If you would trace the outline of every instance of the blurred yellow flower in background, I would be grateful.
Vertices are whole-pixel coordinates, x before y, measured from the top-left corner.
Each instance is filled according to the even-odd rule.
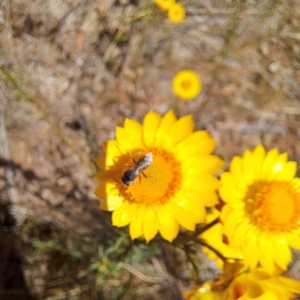
[[[221,222],[218,222],[207,230],[202,233],[201,237],[205,242],[216,250],[220,253],[227,259],[242,259],[242,255],[240,250],[233,247],[229,245],[224,241],[223,230],[223,226]],[[222,269],[224,264],[223,260],[213,251],[207,247],[203,246],[203,252],[207,255],[209,259],[216,261],[218,267]],[[217,209],[213,208],[211,212],[207,214],[206,219],[206,224],[208,224],[216,219],[220,216],[220,212]]]
[[[175,0],[155,0],[155,4],[161,9],[164,10],[168,10],[172,4],[173,5],[175,2]]]
[[[164,239],[171,241],[177,236],[180,225],[188,230],[194,230],[196,224],[204,221],[206,212],[204,207],[211,207],[218,203],[218,198],[216,191],[219,187],[219,181],[213,176],[223,167],[223,160],[216,156],[211,154],[216,144],[207,131],[194,131],[194,122],[190,114],[177,119],[172,110],[162,117],[154,112],[147,113],[142,124],[130,119],[126,119],[123,127],[116,127],[116,139],[108,141],[104,146],[105,156],[99,158],[95,161],[101,169],[96,176],[101,182],[94,193],[102,200],[100,208],[105,210],[112,211],[112,222],[114,226],[120,227],[129,225],[129,231],[132,239],[143,237],[149,242],[159,232]],[[138,162],[151,152],[152,160],[148,167],[138,174],[135,179],[129,185],[122,183],[126,171],[133,169]]]
[[[245,266],[254,269],[259,263],[265,271],[271,274],[278,271],[278,269],[285,270],[292,257],[290,246],[300,250],[300,179],[295,177],[297,167],[295,162],[288,162],[286,153],[280,154],[276,148],[266,152],[262,145],[258,145],[253,151],[246,150],[243,157],[234,157],[230,167],[230,172],[223,173],[221,177],[221,187],[219,191],[222,199],[226,204],[223,208],[221,214],[221,219],[224,225],[224,232],[228,239],[229,244],[241,250]]]
[[[221,294],[221,300],[251,300],[255,299],[260,300],[289,300],[295,298],[300,292],[300,282],[286,277],[275,275],[270,275],[265,272],[259,268],[249,272],[245,269],[240,271],[238,275],[231,281],[229,285]]]
[[[179,72],[178,72],[174,78],[172,84],[173,90],[175,94],[175,95],[184,100],[190,100],[194,98],[200,93],[202,86],[202,84],[199,76],[194,71],[190,70],[183,70]]]
[[[211,282],[206,282],[200,286],[196,286],[194,289],[187,291],[183,293],[183,298],[187,300],[221,300],[220,296],[216,293],[210,290],[213,285],[213,283]]]
[[[170,20],[175,23],[180,23],[185,17],[185,11],[184,7],[181,4],[177,3],[173,3],[168,9],[168,16],[169,20]]]

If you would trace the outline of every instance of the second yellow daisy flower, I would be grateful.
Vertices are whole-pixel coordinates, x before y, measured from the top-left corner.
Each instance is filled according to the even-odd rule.
[[[300,249],[300,179],[295,176],[297,167],[295,162],[288,162],[286,153],[280,154],[276,148],[266,152],[261,144],[252,151],[247,150],[242,157],[235,157],[231,163],[230,172],[222,173],[220,194],[226,205],[222,208],[221,219],[224,224],[224,233],[228,238],[229,244],[241,250],[243,255],[244,264],[252,269],[259,264],[269,273],[273,273],[280,269],[285,270],[292,258],[290,247]]]

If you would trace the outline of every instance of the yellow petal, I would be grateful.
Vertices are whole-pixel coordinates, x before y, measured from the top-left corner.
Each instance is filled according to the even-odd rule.
[[[232,210],[231,206],[229,205],[224,205],[222,208],[220,215],[220,218],[223,223],[225,222]]]
[[[101,200],[99,207],[101,210],[108,211],[108,208],[106,199],[102,199],[104,200]]]
[[[240,247],[241,240],[245,240],[243,239],[248,237],[248,233],[253,225],[248,221],[246,219],[242,222],[240,223],[236,226],[235,231],[232,237],[231,242],[232,246],[237,248]]]
[[[262,165],[259,179],[268,181],[273,180],[274,172],[274,164],[279,154],[278,149],[276,148],[274,148],[267,152],[267,153]]]
[[[199,222],[203,222],[206,214],[204,205],[203,200],[199,197],[197,192],[192,190],[180,190],[176,195],[176,197],[174,197],[173,202],[178,206],[191,213],[193,213],[197,215],[197,223]]]
[[[162,119],[160,115],[155,112],[151,111],[152,112],[147,113],[145,117],[144,116],[143,127],[143,141],[145,145],[149,147],[154,145],[157,132],[157,128],[158,129]]]
[[[243,200],[245,196],[245,192],[242,190],[241,191],[237,189],[224,187],[221,187],[219,190],[220,197],[224,202],[229,203],[241,202],[241,200]]]
[[[251,151],[247,149],[244,153],[243,156],[243,169],[248,171],[249,172],[254,173],[253,166],[254,168],[253,163],[253,155]]]
[[[100,169],[105,169],[106,166],[105,161],[106,163],[106,158],[105,156],[101,156],[99,157],[94,160],[97,165]]]
[[[212,190],[207,190],[201,194],[200,198],[205,207],[212,207],[218,204],[219,202],[219,198],[216,192]]]
[[[153,210],[149,208],[149,209],[145,211],[145,213],[143,221],[143,229],[145,240],[148,242],[154,238],[158,232],[157,217]]]
[[[274,251],[271,239],[268,235],[263,232],[261,232],[258,237],[257,236],[259,246],[260,254],[259,262],[263,269],[270,274],[273,274],[275,269],[274,263],[274,259],[273,254],[274,256]]]
[[[266,152],[264,147],[260,144],[254,149],[253,154],[253,162],[255,162],[255,168],[258,170],[260,170],[262,164],[264,159],[265,159]]]
[[[256,172],[255,162],[253,160],[253,156],[251,152],[252,151],[246,150],[243,157],[243,165],[242,167],[244,171],[244,177],[245,183],[246,185],[250,185],[253,184],[254,180],[255,180]]]
[[[183,183],[183,188],[192,189],[197,190],[203,192],[203,190],[208,190],[206,189],[212,190],[216,190],[220,187],[220,183],[218,179],[215,177],[211,175],[207,174],[200,174],[198,175],[192,175],[186,178]]]
[[[161,206],[159,211],[157,211],[157,213],[159,221],[158,228],[159,226],[159,231],[162,237],[167,240],[171,242],[178,234],[179,229],[179,225],[178,223],[165,207]]]
[[[145,147],[144,146],[144,142],[143,144],[142,137],[143,129],[142,125],[138,122],[134,120],[126,118],[124,123],[124,127],[128,134],[130,140],[133,146],[134,145],[136,149],[141,148]]]
[[[131,143],[129,134],[128,133],[123,127],[118,127],[117,125],[116,130],[116,138],[119,144],[119,146],[123,154],[125,154],[135,149],[134,145]]]
[[[106,199],[106,192],[105,185],[103,184],[99,184],[96,188],[94,192],[97,197],[101,199]]]
[[[274,180],[275,179],[279,181],[288,181],[293,179],[296,174],[297,170],[297,163],[295,162],[293,162],[289,161],[291,162],[286,162],[283,166],[282,171],[278,173],[274,176]]]
[[[299,229],[297,233],[292,232],[287,234],[286,238],[289,245],[291,247],[295,249],[300,250],[300,234]]]
[[[238,179],[243,178],[243,162],[241,157],[234,157],[231,163],[230,168],[230,172]]]
[[[219,157],[214,155],[211,155],[207,156],[197,156],[190,158],[188,158],[182,162],[182,168],[184,173],[189,175],[192,174],[201,174],[201,173],[214,175],[215,174],[220,171],[224,164],[224,161]]]
[[[128,225],[130,223],[133,216],[136,215],[137,211],[137,205],[136,203],[132,203],[125,201],[123,203],[123,213],[121,217],[122,220],[119,221],[124,225],[121,226],[125,226]]]
[[[121,227],[119,224],[119,220],[121,216],[122,212],[122,210],[119,206],[119,208],[114,210],[112,214],[112,223],[114,226]]]
[[[250,282],[247,282],[247,286],[245,294],[238,298],[240,300],[249,300],[253,299],[260,300],[278,300],[277,295],[271,291],[265,286],[264,285],[257,282],[252,281],[248,281]],[[285,299],[280,299],[280,300],[284,300]]]
[[[136,208],[138,209],[137,210],[136,215],[133,215],[132,218],[131,222],[129,225],[129,232],[132,240],[144,236],[143,227],[143,222],[145,214],[145,210],[144,207],[140,206]]]
[[[132,203],[130,204],[127,202],[123,202],[122,206],[114,211],[112,215],[112,222],[114,226],[121,227],[126,226],[131,222],[132,216],[134,216],[136,214],[136,210],[137,210],[136,204]]]
[[[221,174],[221,183],[222,187],[231,188],[236,188],[236,183],[237,185],[235,178],[235,176],[231,173],[229,172],[225,172]]]
[[[132,119],[126,118],[124,122],[124,127],[128,133],[129,133],[137,138],[141,137],[143,129],[142,125],[138,122],[137,121]]]
[[[278,276],[277,279],[284,288],[290,292],[292,292],[296,294],[300,294],[300,281],[291,279],[291,278],[284,277],[282,276]]]
[[[224,220],[224,232],[227,236],[232,235],[232,237],[235,233],[236,229],[238,226],[242,226],[245,219],[243,213],[234,211],[230,211],[227,216],[226,220]]]
[[[194,231],[195,229],[195,224],[196,224],[198,220],[197,221],[198,218],[188,211],[185,210],[180,207],[172,206],[169,207],[169,208],[176,221],[184,228],[188,230]]]
[[[278,236],[274,236],[273,239],[274,254],[275,260],[277,264],[281,269],[286,270],[288,266],[292,259],[292,255],[291,250],[285,238]]]
[[[253,229],[250,229],[248,233],[248,237],[242,245],[242,252],[244,259],[245,265],[252,269],[256,268],[260,256],[260,252],[258,246],[257,231],[252,228]]]
[[[173,144],[175,145],[183,140],[187,137],[191,135],[194,129],[194,123],[193,119],[191,115],[187,115],[182,117],[175,123],[174,123],[170,130],[169,134],[171,139],[173,140]]]
[[[118,208],[121,204],[122,206],[123,198],[119,196],[119,191],[117,190],[115,190],[115,186],[112,190],[110,187],[110,185],[108,182],[106,185],[107,200],[106,198],[107,204],[107,210],[109,211],[113,211],[113,210]]]
[[[159,146],[166,145],[164,146],[171,144],[171,140],[169,140],[169,133],[170,129],[177,120],[177,119],[173,111],[174,110],[169,110],[164,116],[157,130],[155,142],[155,146]]]
[[[114,166],[115,162],[115,158],[121,157],[122,153],[120,149],[118,142],[115,140],[109,140],[107,143],[106,150],[107,148],[106,162],[107,163],[105,163],[107,167]]]
[[[206,131],[196,131],[187,137],[175,146],[176,155],[181,159],[186,159],[186,157],[190,157],[198,155],[206,156],[210,154],[214,149],[216,144],[215,140],[211,138],[210,134]]]
[[[284,174],[284,168],[286,164],[287,158],[287,154],[285,153],[281,154],[279,154],[274,160],[272,164],[271,166],[270,164],[268,179],[271,180],[276,180],[281,179],[283,174]]]
[[[116,179],[120,177],[120,170],[114,169],[110,169],[112,170],[100,171],[97,172],[95,177],[100,181],[103,182],[112,182],[116,181]]]

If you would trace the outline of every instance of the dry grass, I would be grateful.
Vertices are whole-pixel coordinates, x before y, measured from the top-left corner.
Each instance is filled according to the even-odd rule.
[[[187,0],[182,2],[188,13],[183,24],[175,25],[167,21],[165,13],[158,10],[150,0],[89,0],[49,0],[43,1],[5,0],[0,3],[0,102],[1,206],[1,238],[0,299],[181,299],[181,292],[189,284],[168,275],[172,264],[168,262],[171,250],[166,246],[159,250],[155,244],[148,248],[139,243],[124,244],[125,231],[110,228],[109,215],[98,210],[98,200],[93,194],[96,183],[93,177],[96,171],[93,159],[100,155],[102,142],[113,137],[115,125],[121,125],[126,116],[140,120],[150,108],[162,114],[173,107],[177,115],[192,113],[198,128],[207,128],[218,141],[217,153],[229,162],[233,155],[239,154],[261,142],[268,148],[278,147],[282,151],[287,151],[291,159],[300,162],[300,34],[300,5],[298,0],[284,1],[277,0],[217,1]],[[192,68],[202,76],[203,92],[192,102],[178,102],[173,96],[170,83],[175,73],[183,68]],[[188,282],[188,278],[185,274],[189,266],[179,254],[179,275]],[[126,265],[118,264],[122,257]],[[159,260],[153,261],[155,252]],[[207,261],[203,267],[210,269]],[[292,273],[299,276],[299,269]],[[116,242],[119,248],[113,249]],[[115,252],[107,253],[112,248]]]

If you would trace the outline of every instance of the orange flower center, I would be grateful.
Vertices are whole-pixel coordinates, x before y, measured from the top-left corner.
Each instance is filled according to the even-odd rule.
[[[181,84],[182,88],[187,90],[191,88],[192,84],[191,80],[184,79],[186,80],[183,80]]]
[[[179,9],[177,9],[173,11],[174,16],[180,17],[181,15],[181,10]]]
[[[300,191],[293,187],[292,184],[285,182],[272,182],[268,183],[259,183],[253,198],[253,214],[258,224],[265,229],[274,232],[285,232],[297,228],[300,214]]]
[[[167,203],[170,199],[181,187],[182,177],[181,166],[172,153],[165,150],[153,148],[148,150],[144,155],[147,153],[152,152],[153,158],[151,165],[138,175],[135,181],[127,187],[125,187],[126,198],[127,200],[148,205]]]

